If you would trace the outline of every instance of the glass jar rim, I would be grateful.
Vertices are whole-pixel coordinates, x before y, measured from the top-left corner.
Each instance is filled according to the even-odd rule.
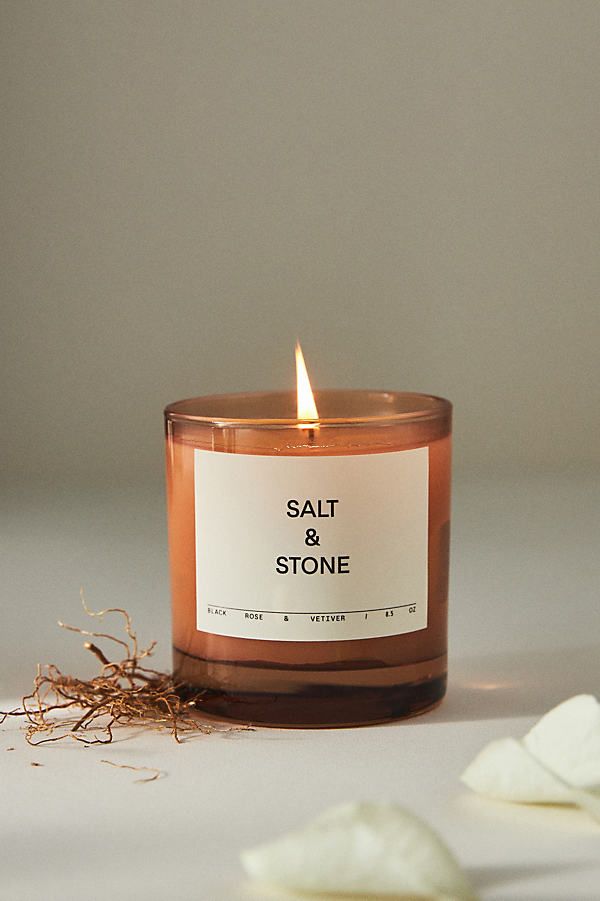
[[[326,414],[315,420],[299,419],[295,416],[243,415],[243,406],[248,406],[255,412],[257,408],[281,405],[286,401],[295,405],[296,391],[246,392],[208,395],[183,399],[167,405],[164,410],[165,418],[170,421],[185,421],[219,428],[234,427],[270,428],[330,426],[338,427],[368,425],[388,425],[451,418],[452,404],[445,398],[425,393],[362,389],[319,389],[314,391],[318,410],[329,410],[346,400],[356,404],[358,410],[365,411],[352,415],[334,416]],[[379,412],[368,412],[369,405]],[[234,408],[228,413],[226,407]]]

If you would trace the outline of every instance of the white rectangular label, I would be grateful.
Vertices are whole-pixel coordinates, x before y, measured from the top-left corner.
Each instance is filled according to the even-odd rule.
[[[427,627],[428,519],[428,447],[379,454],[311,457],[245,455],[195,449],[196,600],[198,630],[231,637],[283,641],[332,641],[381,637],[417,631]]]

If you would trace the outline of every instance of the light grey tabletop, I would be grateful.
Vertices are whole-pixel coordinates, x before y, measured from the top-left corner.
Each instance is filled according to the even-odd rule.
[[[239,850],[301,824],[327,806],[351,799],[396,801],[426,818],[454,850],[484,900],[533,899],[576,901],[600,898],[600,826],[575,809],[514,806],[477,798],[461,785],[458,776],[476,752],[490,739],[521,734],[547,709],[577,692],[600,693],[600,645],[599,582],[600,484],[591,478],[552,475],[459,482],[454,493],[450,691],[441,708],[416,720],[372,728],[329,731],[260,730],[199,736],[178,747],[168,736],[140,732],[123,734],[111,747],[85,749],[72,743],[35,749],[28,747],[14,722],[0,730],[0,775],[3,802],[0,816],[1,896],[11,901],[105,899],[234,901],[257,896],[245,883],[238,861]],[[56,661],[64,671],[89,674],[93,669],[78,637],[56,628],[57,618],[83,625],[77,592],[83,584],[91,606],[122,605],[131,611],[141,639],[159,638],[156,665],[169,666],[169,615],[163,503],[160,495],[105,489],[78,495],[17,489],[4,501],[2,553],[4,623],[0,640],[2,706],[14,704],[30,683],[37,661]],[[100,760],[160,768],[166,775],[157,782],[136,784],[136,773],[103,765]]]

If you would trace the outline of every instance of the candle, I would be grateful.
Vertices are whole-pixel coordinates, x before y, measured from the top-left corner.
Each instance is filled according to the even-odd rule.
[[[379,722],[420,713],[439,703],[445,693],[449,535],[451,405],[444,399],[422,394],[358,390],[320,390],[313,395],[300,347],[296,351],[298,391],[211,396],[179,401],[166,407],[167,482],[172,603],[174,673],[183,693],[203,691],[203,710],[235,721],[278,726],[337,726]]]

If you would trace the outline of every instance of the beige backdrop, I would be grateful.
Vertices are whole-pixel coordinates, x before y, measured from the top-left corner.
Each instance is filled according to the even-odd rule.
[[[3,141],[2,476],[11,479],[162,484],[162,406],[171,400],[199,393],[292,386],[294,338],[300,335],[315,385],[407,388],[445,394],[456,403],[456,460],[459,471],[576,468],[597,464],[600,456],[599,289],[600,2],[359,2],[352,0],[237,2],[6,0],[1,4]]]

